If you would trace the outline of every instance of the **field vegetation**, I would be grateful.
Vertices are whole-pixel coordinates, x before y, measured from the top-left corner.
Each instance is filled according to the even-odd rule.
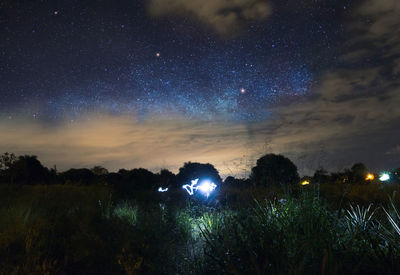
[[[275,172],[285,168],[285,160],[268,172],[262,169],[254,169],[249,179],[237,179],[230,177],[222,181],[213,165],[185,164],[177,176],[165,169],[156,175],[144,169],[124,170],[112,174],[101,168],[68,171],[61,173],[43,167],[37,175],[24,161],[31,156],[26,156],[3,165],[1,172],[2,180],[0,187],[0,274],[400,274],[400,185],[394,169],[391,173],[392,181],[383,183],[358,177],[358,168],[333,174],[321,171],[308,178],[310,184],[300,185],[305,179],[300,179],[290,164],[289,169],[294,174],[285,181],[294,181],[289,184],[275,179],[274,184],[264,184],[280,176]],[[218,188],[207,198],[201,194],[190,196],[179,186],[179,177],[191,178],[191,169],[199,175],[208,174],[218,183]],[[168,192],[157,192],[157,186],[169,187]]]

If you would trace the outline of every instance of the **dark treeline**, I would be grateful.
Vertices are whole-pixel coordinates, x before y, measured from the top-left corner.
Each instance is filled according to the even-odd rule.
[[[229,176],[223,181],[218,172],[212,164],[206,164],[187,162],[179,170],[177,175],[163,168],[158,174],[143,168],[137,168],[129,170],[121,169],[117,172],[109,172],[105,167],[95,166],[90,169],[86,168],[72,169],[62,172],[57,171],[56,167],[50,169],[43,166],[36,156],[26,155],[18,157],[11,153],[4,153],[0,158],[0,184],[24,184],[28,185],[39,184],[62,184],[85,185],[113,185],[122,194],[128,195],[137,190],[155,190],[160,187],[172,189],[176,189],[196,178],[207,178],[225,187],[241,188],[296,185],[306,181],[310,184],[338,183],[343,184],[365,184],[378,181],[378,175],[371,173],[363,163],[356,163],[349,169],[342,171],[330,173],[322,168],[317,169],[313,176],[305,176],[300,179],[296,165],[289,159],[281,155],[267,154],[257,160],[256,166],[252,168],[249,178],[239,179]],[[400,182],[400,168],[387,172],[390,176],[390,182],[396,183]],[[367,174],[372,174],[373,178],[367,178]]]
[[[309,177],[300,177],[294,163],[282,155],[268,154],[260,158],[244,180],[229,176],[223,181],[213,165],[187,162],[175,174],[165,169],[155,173],[142,168],[112,172],[100,166],[62,171],[44,167],[35,156],[17,156],[5,153],[0,158],[0,274],[320,274],[400,274],[400,210],[400,202],[397,195],[400,191],[399,169],[388,171],[391,179],[382,184],[379,174],[373,174],[360,162],[340,172],[330,173],[321,168]],[[213,181],[219,186],[210,196],[198,195],[189,196],[181,186],[196,178]],[[168,188],[168,193],[157,192],[159,187]]]

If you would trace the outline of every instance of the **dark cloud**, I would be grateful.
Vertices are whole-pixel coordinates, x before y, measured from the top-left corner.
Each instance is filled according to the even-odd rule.
[[[265,20],[271,14],[271,8],[269,1],[261,0],[179,0],[148,0],[148,7],[149,13],[153,16],[164,16],[175,15],[188,17],[193,16],[199,20],[215,29],[219,33],[223,35],[231,35],[238,32],[240,28],[250,21],[256,21]]]
[[[381,58],[385,58],[391,61],[389,65],[393,74],[399,74],[400,54],[400,1],[394,0],[367,0],[361,4],[356,13],[359,20],[353,22],[351,26],[351,30],[357,33],[357,40],[365,46],[372,45],[376,48],[368,49],[377,51]]]
[[[350,39],[345,43],[346,47],[339,59],[342,61],[341,65],[328,71],[322,76],[314,90],[314,95],[308,100],[276,108],[272,111],[275,118],[273,123],[276,127],[273,132],[280,134],[273,135],[271,143],[277,151],[293,154],[295,158],[307,154],[309,159],[315,155],[317,149],[320,145],[324,147],[325,154],[329,155],[329,161],[323,165],[332,167],[335,161],[349,164],[353,161],[364,159],[377,167],[392,164],[399,160],[395,153],[397,148],[399,134],[398,127],[400,120],[400,81],[396,75],[399,69],[400,46],[400,2],[393,0],[368,0],[361,4],[354,14],[363,18],[368,18],[368,23],[356,16],[348,27]],[[390,152],[394,158],[389,159],[385,157],[385,152]],[[363,62],[374,58],[374,62]],[[342,159],[341,152],[348,157]]]

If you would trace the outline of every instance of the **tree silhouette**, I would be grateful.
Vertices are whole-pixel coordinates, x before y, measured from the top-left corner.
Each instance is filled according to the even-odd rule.
[[[15,161],[17,160],[16,156],[12,153],[11,154],[7,152],[0,156],[0,182],[3,183],[8,183],[13,182],[13,178],[11,177],[10,168]]]
[[[128,170],[124,169],[120,169],[117,174],[113,173],[107,178],[114,183],[115,191],[116,189],[117,196],[126,198],[134,195],[138,191],[155,190],[157,183],[157,175],[146,169],[142,168]]]
[[[250,187],[251,185],[251,181],[248,179],[238,179],[232,176],[228,176],[224,181],[223,183],[223,187],[230,188],[232,187],[237,188],[243,188]]]
[[[254,184],[258,186],[280,185],[282,186],[291,184],[295,184],[299,182],[299,176],[297,170],[297,168],[292,161],[285,157],[281,155],[271,154],[267,154],[257,160],[256,166],[252,168],[251,176],[250,177]]]
[[[109,173],[107,169],[101,166],[95,166],[90,170],[96,175],[107,175]]]
[[[12,152],[11,154],[7,152],[0,156],[0,170],[5,170],[11,167],[11,166],[17,159],[17,158]]]
[[[61,173],[60,177],[63,179],[64,183],[80,184],[84,185],[88,185],[94,183],[95,176],[94,173],[90,170],[86,168],[81,168],[83,169],[69,169],[68,171]]]
[[[319,167],[315,172],[312,178],[312,182],[319,184],[324,184],[329,182],[330,177],[328,171],[323,168],[324,167]]]
[[[368,172],[368,170],[366,166],[362,163],[355,163],[351,168],[351,179],[352,183],[360,183],[365,182],[365,178]]]
[[[157,175],[158,177],[159,187],[168,188],[172,188],[177,187],[176,182],[176,175],[170,171],[166,169],[162,169]]]
[[[19,156],[17,160],[10,165],[9,170],[10,179],[11,183],[25,184],[44,183],[48,183],[49,179],[49,170],[42,165],[36,156],[24,155],[26,156]]]
[[[135,188],[140,189],[145,189],[150,190],[154,189],[156,184],[157,178],[155,174],[148,170],[143,168],[139,168],[137,169],[132,169],[129,173],[129,179],[133,184]]]

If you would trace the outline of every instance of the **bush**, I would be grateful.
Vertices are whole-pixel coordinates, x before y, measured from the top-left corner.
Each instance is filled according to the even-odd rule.
[[[268,154],[257,160],[256,166],[252,168],[251,176],[250,177],[254,184],[258,186],[268,186],[273,185],[284,186],[299,183],[299,176],[297,171],[297,167],[287,158],[281,155]]]

